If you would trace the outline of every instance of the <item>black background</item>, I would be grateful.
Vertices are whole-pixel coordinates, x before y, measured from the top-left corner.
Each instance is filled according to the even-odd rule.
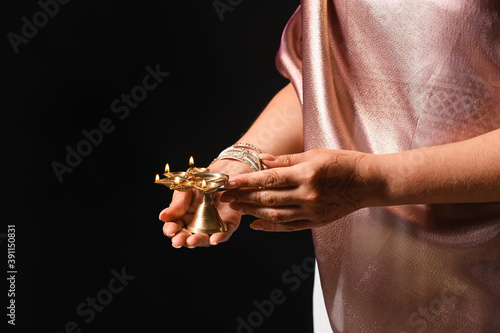
[[[59,12],[15,53],[6,35],[10,32],[21,34],[23,15],[30,20],[40,8],[36,1],[2,1],[0,19],[4,39],[2,45],[3,70],[1,153],[4,224],[16,224],[16,332],[63,332],[66,324],[73,320],[83,332],[237,332],[238,317],[246,318],[256,310],[253,300],[266,301],[274,288],[284,291],[286,301],[254,328],[253,332],[312,332],[311,300],[313,276],[302,281],[297,291],[282,277],[290,268],[313,256],[310,232],[270,234],[248,229],[252,217],[246,217],[229,242],[209,248],[175,250],[162,232],[158,214],[170,201],[171,191],[153,183],[155,174],[161,173],[166,162],[176,171],[187,169],[189,156],[193,155],[198,166],[208,165],[219,152],[239,138],[269,101],[288,82],[275,70],[275,58],[284,26],[300,1],[243,1],[220,19],[211,1],[72,1],[59,7]],[[88,156],[59,182],[51,166],[54,161],[64,163],[67,145],[75,148],[84,137],[81,131],[96,129],[103,118],[110,118],[115,127]],[[171,74],[122,120],[110,108],[111,102],[141,83],[148,65]],[[136,277],[88,323],[76,311],[76,307],[109,286],[113,269]],[[2,237],[2,252],[6,253],[6,239]],[[5,300],[8,287],[1,291]]]

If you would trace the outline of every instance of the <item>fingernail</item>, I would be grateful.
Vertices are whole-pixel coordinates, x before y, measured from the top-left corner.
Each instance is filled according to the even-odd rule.
[[[275,161],[276,159],[276,157],[272,155],[268,154],[260,154],[259,156],[261,160],[268,161]]]
[[[166,235],[167,237],[171,237],[175,236],[175,233],[167,233]]]
[[[258,222],[253,222],[255,223],[250,224],[250,227],[255,230],[262,230],[263,228],[263,227],[262,223]]]
[[[234,181],[229,181],[223,186],[226,188],[233,188],[238,187],[238,182]]]
[[[181,248],[182,246],[181,245],[177,246],[172,243],[172,247],[176,248],[177,249]]]
[[[218,242],[213,241],[215,242],[210,242],[210,244],[214,246],[218,244]]]
[[[187,246],[187,248],[192,249],[193,249],[197,246]]]

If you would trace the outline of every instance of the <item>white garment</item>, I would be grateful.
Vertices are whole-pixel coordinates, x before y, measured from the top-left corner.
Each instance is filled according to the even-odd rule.
[[[313,317],[314,333],[333,333],[329,320],[323,296],[323,293],[320,281],[319,272],[318,266],[315,260],[315,271],[313,291]]]

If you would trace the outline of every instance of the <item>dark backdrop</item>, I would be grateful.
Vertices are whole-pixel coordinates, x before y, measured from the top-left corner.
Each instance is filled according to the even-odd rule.
[[[218,14],[213,1],[66,1],[44,0],[40,2],[13,0],[1,3],[0,22],[4,36],[2,44],[3,111],[1,150],[4,226],[1,231],[2,262],[7,260],[6,224],[16,224],[16,329],[20,332],[266,332],[312,332],[311,305],[312,275],[308,269],[313,253],[310,232],[272,234],[253,231],[247,227],[252,217],[245,217],[240,228],[228,243],[209,248],[175,250],[162,232],[157,213],[170,203],[171,191],[152,182],[168,161],[173,170],[186,170],[189,156],[194,156],[198,166],[207,165],[224,148],[239,138],[269,101],[288,82],[276,71],[274,62],[283,28],[300,1],[285,0],[263,1],[222,0]],[[145,96],[140,95],[147,66],[164,73],[160,83]],[[133,91],[143,101],[125,108],[125,102],[112,102]],[[67,166],[68,149],[79,150],[85,156],[69,158],[74,167]],[[2,294],[5,300],[9,286],[5,284]],[[49,14],[39,14],[44,3]],[[63,166],[59,179],[54,170]],[[92,311],[92,298],[97,300]]]

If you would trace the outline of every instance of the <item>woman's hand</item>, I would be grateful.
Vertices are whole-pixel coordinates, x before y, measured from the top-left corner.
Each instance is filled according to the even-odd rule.
[[[250,225],[254,230],[276,231],[293,231],[323,226],[363,207],[376,204],[383,189],[383,183],[379,178],[369,174],[377,168],[370,168],[367,162],[373,156],[354,151],[322,150],[312,150],[301,154],[285,155],[276,157],[265,154],[261,155],[262,160],[268,167],[273,169],[237,176],[230,180],[224,187],[233,189],[222,194],[221,201],[229,203],[232,209],[260,218]]]
[[[218,209],[219,214],[228,227],[228,231],[217,233],[211,235],[199,234],[192,234],[184,228],[190,222],[197,207],[201,201],[201,194],[196,190],[192,190],[187,192],[174,191],[171,204],[160,213],[159,219],[164,222],[163,233],[168,237],[172,239],[172,246],[178,248],[185,246],[189,248],[204,247],[227,241],[239,225],[241,217],[241,213],[230,208],[229,204],[219,202],[219,196],[214,194],[214,200]],[[230,178],[251,171],[246,165],[240,162],[231,160],[220,160],[210,166],[210,172],[219,172],[229,174]]]

